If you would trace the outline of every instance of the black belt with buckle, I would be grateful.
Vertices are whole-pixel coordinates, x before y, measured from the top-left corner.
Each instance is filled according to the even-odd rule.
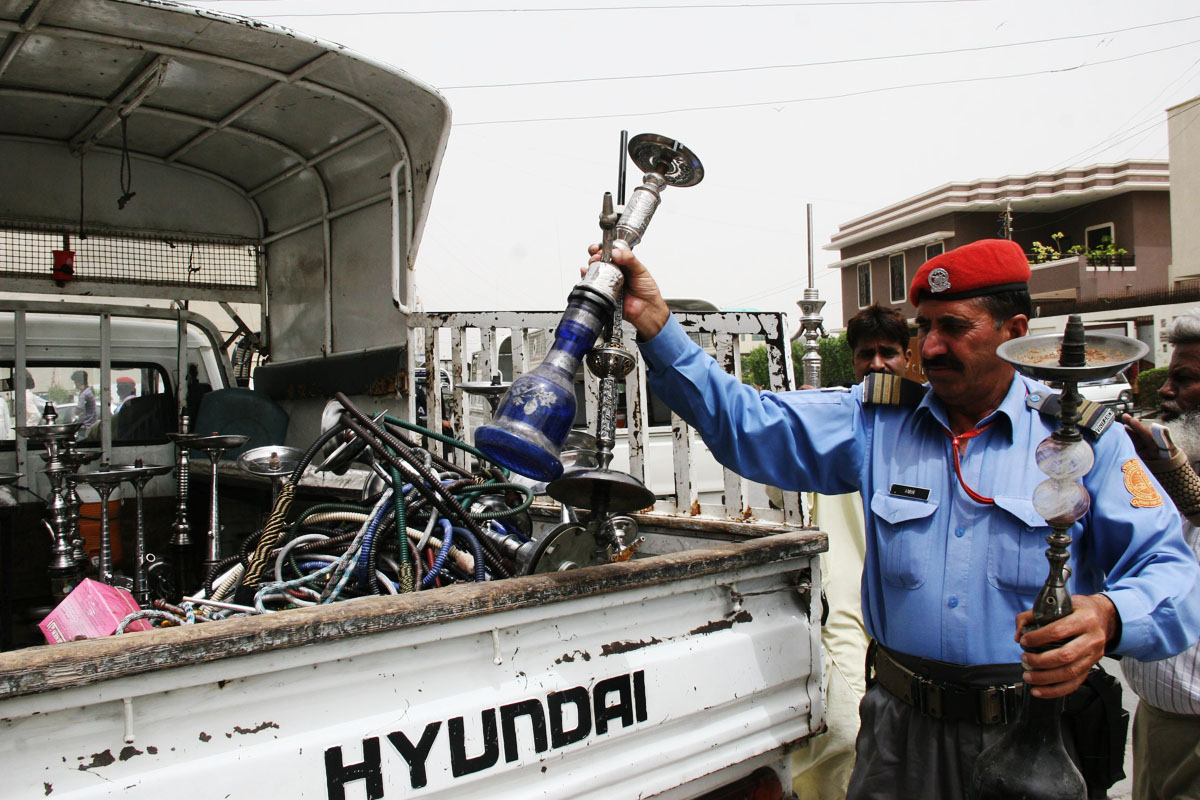
[[[944,721],[966,721],[984,725],[1005,724],[1016,719],[1024,689],[1023,682],[989,686],[974,686],[936,679],[921,675],[904,666],[876,642],[872,642],[869,651],[868,662],[870,666],[869,681],[873,672],[873,680],[899,699],[927,716]]]

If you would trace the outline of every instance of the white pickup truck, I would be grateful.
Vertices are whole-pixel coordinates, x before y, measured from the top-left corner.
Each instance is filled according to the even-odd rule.
[[[788,495],[782,509],[751,509],[745,481],[727,472],[715,502],[701,502],[688,479],[691,434],[674,432],[674,486],[649,513],[633,515],[645,543],[632,561],[331,604],[0,653],[0,763],[5,797],[342,798],[782,798],[792,796],[788,751],[824,728],[819,616],[821,532],[801,529],[798,500]],[[93,435],[79,445],[117,463],[174,461],[166,436],[196,385],[219,393],[235,383],[221,334],[183,305],[189,302],[251,303],[262,307],[263,331],[240,331],[266,358],[253,374],[254,391],[287,414],[281,444],[305,448],[316,438],[327,397],[341,390],[362,408],[415,419],[417,364],[448,364],[451,395],[426,385],[428,417],[464,431],[465,330],[474,325],[490,343],[502,327],[523,342],[524,327],[546,327],[548,318],[418,311],[410,306],[418,243],[449,132],[449,109],[438,92],[403,72],[293,31],[178,4],[145,0],[18,0],[0,4],[0,184],[23,189],[0,193],[0,376],[11,416],[20,421],[30,412],[26,380],[54,382],[64,370],[90,369],[103,412]],[[0,510],[0,534],[22,543],[14,560],[19,575],[44,576],[46,543],[40,505],[20,492],[16,514]],[[736,364],[736,336],[749,326],[770,332],[779,389],[787,387],[787,340],[779,315],[716,317],[709,319],[722,360]],[[168,404],[172,423],[126,435],[112,407],[117,378],[133,381],[147,406]],[[19,438],[0,441],[0,469],[43,496],[49,490],[36,447]],[[635,371],[630,382],[629,470],[644,477],[644,385]],[[559,522],[560,508],[541,500],[531,510],[535,540]],[[116,203],[123,159],[133,165],[137,195],[121,211]],[[52,251],[74,251],[74,275],[52,274]],[[170,504],[174,479],[167,474],[151,485]],[[515,372],[532,368],[518,345]],[[448,354],[439,351],[442,328],[450,328]]]

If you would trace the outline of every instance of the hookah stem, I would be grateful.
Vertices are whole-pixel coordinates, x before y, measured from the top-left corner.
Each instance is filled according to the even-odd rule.
[[[96,487],[101,499],[101,533],[99,569],[99,577],[102,583],[111,584],[112,576],[112,555],[110,521],[108,503],[112,491],[112,487]]]
[[[146,568],[146,538],[145,534],[143,496],[145,481],[140,478],[135,478],[134,483],[136,499],[137,524],[135,538],[134,573],[134,582],[133,593],[140,606],[149,603],[148,580]]]
[[[598,466],[602,469],[608,469],[615,445],[615,416],[617,381],[609,371],[600,377],[600,404],[597,425],[597,452]],[[611,256],[614,242],[614,229],[618,218],[614,211],[611,193],[605,192],[604,197],[600,225],[603,232],[601,259],[602,263],[611,263]],[[623,316],[624,289],[616,293],[616,300],[606,333],[606,340],[615,341],[619,339]],[[622,159],[622,172],[625,163]]]

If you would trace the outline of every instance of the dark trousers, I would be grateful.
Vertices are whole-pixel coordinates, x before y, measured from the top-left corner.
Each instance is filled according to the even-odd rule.
[[[868,690],[860,705],[860,729],[856,743],[856,760],[846,800],[964,800],[973,769],[980,752],[1002,735],[1007,727],[1003,725],[985,725],[962,721],[946,722],[924,715],[877,684]],[[1068,730],[1063,733],[1068,752],[1074,756]]]

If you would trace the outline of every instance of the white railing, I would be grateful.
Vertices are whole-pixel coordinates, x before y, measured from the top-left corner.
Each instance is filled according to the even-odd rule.
[[[649,427],[645,368],[639,359],[638,367],[625,379],[626,418],[625,437],[618,430],[618,450],[613,467],[624,467],[623,453],[627,453],[628,472],[651,487],[659,498],[655,510],[660,512],[737,519],[748,518],[802,524],[801,502],[797,493],[783,493],[783,509],[769,508],[763,488],[715,465],[711,454],[685,421],[671,413],[670,429]],[[438,420],[445,414],[455,437],[472,442],[470,399],[461,388],[462,381],[483,380],[500,371],[500,348],[506,338],[511,339],[512,380],[540,365],[562,312],[428,312],[410,317],[411,343],[408,353],[408,374],[414,376],[424,353],[424,365],[437,365],[448,372],[451,388],[449,408],[444,409],[438,380],[425,380],[427,420]],[[793,389],[790,345],[783,314],[759,312],[678,312],[674,314],[693,338],[698,338],[727,372],[740,376],[742,335],[762,335],[768,354],[769,388],[776,391]],[[598,404],[598,379],[586,374],[586,401],[588,428],[594,430]],[[633,329],[627,324],[623,330],[625,347],[636,353]],[[416,419],[415,392],[408,393],[408,419]],[[707,474],[721,476],[698,487],[696,475]],[[671,480],[662,479],[665,469],[670,470]]]

